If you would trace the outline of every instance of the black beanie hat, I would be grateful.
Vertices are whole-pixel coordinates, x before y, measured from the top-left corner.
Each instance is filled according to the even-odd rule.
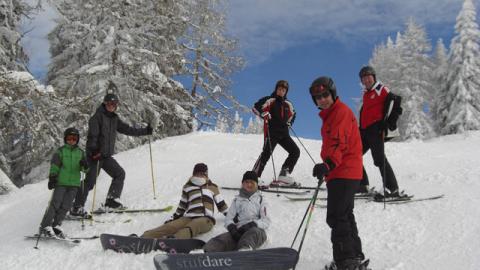
[[[251,171],[246,171],[243,176],[242,180],[242,184],[245,180],[252,180],[256,182],[257,184],[258,182],[258,177],[256,173],[257,172]]]
[[[194,167],[192,175],[198,174],[201,173],[201,174],[208,175],[208,168],[206,164],[202,163],[197,163]]]

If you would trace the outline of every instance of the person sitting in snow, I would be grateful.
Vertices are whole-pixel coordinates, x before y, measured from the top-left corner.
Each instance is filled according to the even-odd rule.
[[[264,198],[258,188],[258,177],[254,171],[248,171],[244,173],[242,180],[242,187],[237,195],[234,199],[228,211],[225,221],[225,226],[228,231],[213,238],[206,243],[204,247],[204,252],[219,252],[246,249],[255,249],[261,246],[267,240],[266,230],[270,224],[270,219],[267,213],[267,204]]]
[[[294,179],[290,176],[300,156],[300,151],[298,147],[290,136],[289,132],[289,128],[294,122],[296,113],[291,102],[287,100],[287,95],[289,88],[288,82],[284,80],[279,80],[276,84],[274,92],[269,96],[263,97],[254,104],[252,111],[257,115],[264,119],[264,140],[263,149],[252,170],[256,172],[260,178],[264,168],[278,143],[288,152],[288,156],[282,166],[278,179],[274,179],[272,184],[281,185],[295,185]]]
[[[194,167],[192,175],[183,187],[181,199],[172,219],[166,221],[164,225],[144,232],[141,237],[148,238],[161,238],[168,237],[182,239],[192,238],[200,234],[205,233],[211,230],[215,224],[214,211],[214,203],[220,212],[226,215],[228,207],[219,191],[218,186],[211,181],[208,177],[208,168],[206,164],[202,163],[198,163]]]
[[[81,171],[88,172],[88,165],[84,151],[78,147],[79,137],[79,131],[72,127],[65,130],[64,135],[64,145],[55,151],[51,160],[48,185],[49,190],[54,190],[47,209],[41,222],[40,234],[49,237],[53,237],[66,238],[60,226],[66,215],[73,203],[76,193],[80,186]]]

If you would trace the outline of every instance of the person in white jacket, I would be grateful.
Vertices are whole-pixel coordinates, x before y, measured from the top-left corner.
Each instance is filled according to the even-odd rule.
[[[225,226],[228,232],[219,235],[209,240],[203,248],[205,252],[217,252],[239,250],[249,250],[259,248],[267,239],[266,231],[270,224],[270,219],[267,213],[267,204],[264,198],[258,190],[258,175],[253,171],[248,171],[243,175],[242,182],[242,187],[237,195],[233,200],[228,210],[225,220]]]

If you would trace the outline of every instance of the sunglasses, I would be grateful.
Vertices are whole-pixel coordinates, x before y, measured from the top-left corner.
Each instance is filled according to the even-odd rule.
[[[118,104],[118,102],[114,101],[106,101],[105,104],[107,106],[117,106]]]

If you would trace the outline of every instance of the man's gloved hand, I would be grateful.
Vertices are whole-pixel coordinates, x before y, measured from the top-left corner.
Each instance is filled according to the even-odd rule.
[[[58,176],[56,175],[50,175],[49,178],[48,185],[48,189],[50,190],[54,189],[58,181]]]
[[[328,165],[327,165],[324,163],[318,163],[320,164],[316,164],[313,168],[313,176],[317,178],[318,180],[322,180],[322,182],[324,177],[327,173],[328,175],[329,170]]]
[[[271,118],[271,114],[267,111],[268,112],[263,112],[261,115],[262,118],[266,121],[270,120]]]
[[[99,152],[93,152],[91,155],[92,160],[97,161],[101,159],[102,157],[101,152],[97,151]]]
[[[253,221],[250,222],[242,226],[238,229],[241,234],[242,232],[242,234],[246,232],[252,228],[257,227],[257,224]]]
[[[239,241],[239,239],[240,239],[242,235],[238,230],[236,227],[236,225],[232,223],[233,224],[230,224],[227,228],[227,229],[232,237],[235,241]]]
[[[147,134],[148,135],[152,135],[153,131],[153,128],[152,128],[150,123],[149,122],[146,128]]]

